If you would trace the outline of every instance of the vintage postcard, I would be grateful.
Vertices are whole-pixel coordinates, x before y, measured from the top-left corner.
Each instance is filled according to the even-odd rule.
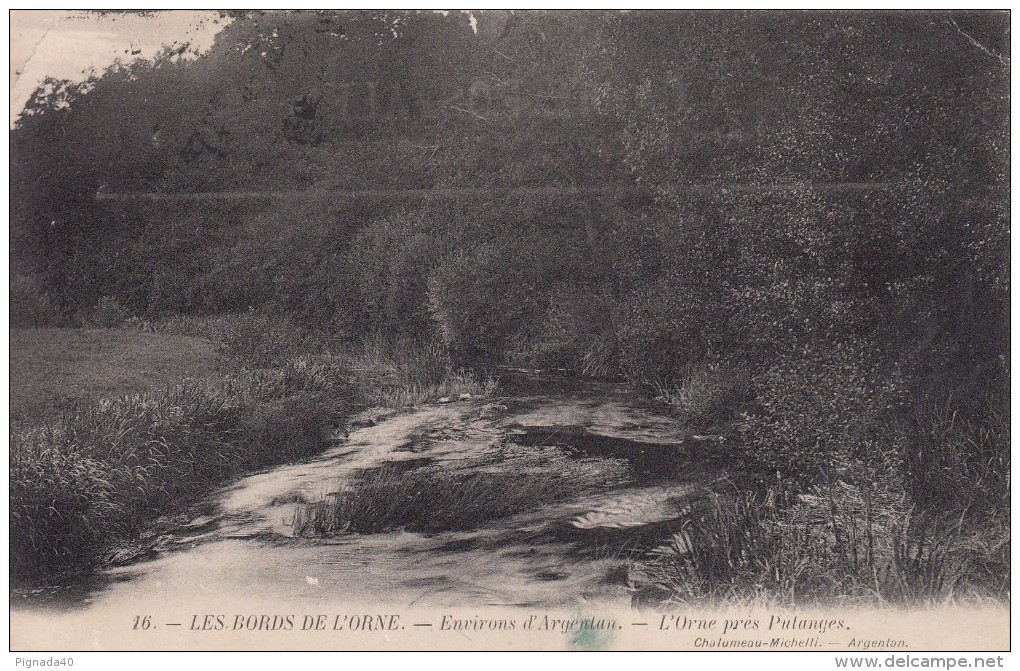
[[[1010,13],[1003,11],[707,11],[367,10],[91,11],[10,11],[10,646],[12,651],[522,650],[878,653],[886,666],[930,666],[921,654],[949,651],[972,667],[997,666],[1010,648]]]

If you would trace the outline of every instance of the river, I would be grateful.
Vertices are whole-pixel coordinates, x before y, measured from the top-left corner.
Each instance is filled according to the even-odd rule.
[[[507,383],[500,397],[458,399],[401,412],[363,412],[320,456],[246,476],[215,492],[185,515],[156,523],[141,552],[125,553],[90,584],[14,599],[11,614],[33,628],[69,615],[94,621],[163,609],[182,614],[172,626],[192,626],[195,614],[225,610],[213,604],[300,604],[336,604],[397,609],[482,609],[501,608],[574,609],[582,607],[630,608],[634,594],[628,579],[628,564],[648,549],[669,540],[686,506],[704,496],[717,474],[704,455],[725,445],[692,440],[671,417],[657,410],[624,385],[519,375]],[[408,511],[394,500],[386,513],[410,523],[321,535],[294,525],[316,506],[323,510],[343,492],[366,482],[395,481],[419,488],[407,498]],[[460,511],[421,510],[427,501],[454,502]],[[470,498],[478,485],[499,491]]]

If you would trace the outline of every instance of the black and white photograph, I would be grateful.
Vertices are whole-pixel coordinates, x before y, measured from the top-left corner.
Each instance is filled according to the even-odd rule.
[[[893,662],[947,650],[979,667],[1010,647],[1010,10],[382,10],[20,10],[9,11],[9,555],[11,651],[673,651],[822,653],[848,664],[863,653]]]

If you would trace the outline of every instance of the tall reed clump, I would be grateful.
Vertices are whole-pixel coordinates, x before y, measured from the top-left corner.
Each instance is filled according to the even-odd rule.
[[[633,565],[630,577],[639,600],[663,604],[696,603],[760,605],[928,605],[950,603],[970,604],[1009,598],[1009,522],[984,516],[917,511],[901,501],[876,500],[876,492],[845,485],[805,495],[788,507],[776,506],[771,495],[718,496],[709,506],[685,519],[668,543],[652,550],[645,559]]]
[[[358,387],[367,391],[369,403],[395,408],[409,407],[463,394],[475,396],[489,396],[498,390],[498,382],[494,378],[454,367],[446,347],[436,341],[394,343],[381,338],[366,341],[361,352],[347,357],[346,362],[356,378]]]
[[[323,500],[305,505],[295,510],[294,533],[304,536],[328,536],[346,533],[375,533],[399,529],[420,532],[435,532],[470,529],[483,526],[492,520],[504,518],[585,493],[602,491],[625,480],[626,469],[619,463],[570,457],[558,448],[511,448],[494,458],[481,458],[456,468],[434,465],[420,467],[396,462],[360,472],[340,489],[325,496]]]
[[[562,481],[550,475],[532,476],[524,483],[517,482],[506,474],[481,471],[463,472],[422,469],[405,472],[397,466],[375,469],[365,473],[352,485],[298,511],[295,520],[295,531],[301,536],[328,536],[346,532],[359,533],[375,533],[402,528],[412,531],[434,532],[469,529],[481,525],[490,520],[509,516],[563,496]]]
[[[202,495],[212,486],[240,473],[315,453],[325,444],[331,426],[352,407],[353,388],[340,368],[299,359],[273,371],[242,372],[219,383],[189,382],[160,391],[80,404],[46,426],[19,426],[12,429],[10,464],[10,525],[12,582],[27,583],[89,568],[109,549],[139,530],[144,523]]]
[[[749,375],[736,364],[710,360],[698,362],[690,362],[680,367],[677,372],[666,378],[661,378],[651,383],[651,388],[655,401],[664,404],[683,421],[689,425],[707,428],[721,424],[731,419],[751,399]]]

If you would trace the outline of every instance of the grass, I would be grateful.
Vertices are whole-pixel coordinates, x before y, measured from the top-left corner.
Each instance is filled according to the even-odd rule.
[[[904,435],[903,466],[906,481],[913,499],[925,505],[953,506],[958,508],[995,506],[1004,509],[1009,508],[1010,438],[1010,421],[1008,408],[995,409],[992,403],[986,402],[987,409],[981,418],[968,417],[955,408],[950,398],[939,402],[919,403],[903,430]]]
[[[260,313],[220,318],[171,320],[156,325],[131,322],[121,329],[37,329],[12,331],[12,421],[10,456],[11,584],[39,583],[87,570],[123,541],[129,540],[159,515],[175,511],[229,479],[258,468],[284,463],[320,451],[332,429],[358,407],[373,403],[403,408],[450,395],[492,393],[496,382],[452,369],[444,353],[431,346],[372,346],[357,354],[331,354],[317,341],[284,320]]]
[[[10,411],[12,421],[41,419],[52,416],[80,401],[148,391],[189,378],[206,377],[216,366],[216,344],[208,339],[124,329],[75,329],[40,328],[36,329],[10,329]]]
[[[114,399],[82,402],[56,420],[41,425],[16,427],[12,432],[10,465],[11,569],[13,583],[26,583],[88,568],[101,559],[102,553],[141,530],[148,521],[198,497],[217,484],[255,468],[281,463],[320,451],[341,408],[350,407],[355,391],[339,371],[299,360],[279,370],[241,373],[216,382],[191,382]]]
[[[631,581],[639,600],[661,606],[692,604],[775,606],[835,605],[850,606],[973,604],[1009,599],[1009,521],[965,512],[958,515],[912,509],[901,500],[876,500],[876,494],[843,485],[835,490],[803,495],[790,507],[780,507],[757,495],[718,496],[708,507],[686,519],[668,543],[654,549],[631,567]]]
[[[358,345],[344,342],[341,334],[332,334],[327,331],[312,331],[274,313],[253,310],[245,313],[216,317],[173,317],[148,327],[175,333],[204,335],[220,342],[217,351],[228,365],[250,368],[275,368],[300,355],[342,367],[350,371],[367,404],[393,408],[406,408],[464,394],[487,397],[498,389],[498,381],[490,377],[480,377],[472,371],[454,368],[445,347],[433,340],[398,342],[377,335]]]
[[[447,352],[438,342],[393,343],[377,338],[366,343],[359,352],[342,356],[345,363],[356,377],[359,388],[366,390],[370,404],[391,408],[407,408],[446,398],[456,398],[463,394],[475,396],[490,396],[498,390],[498,381],[490,377],[480,377],[471,371],[454,369]]]
[[[570,459],[557,448],[519,448],[514,452],[502,454],[497,462],[480,462],[452,469],[449,464],[411,468],[398,462],[362,472],[348,485],[319,501],[302,507],[295,516],[295,533],[306,536],[327,536],[345,533],[374,533],[399,529],[426,533],[469,529],[556,501],[572,498],[584,492],[597,492],[619,482],[626,476],[623,467],[612,468],[605,460]]]
[[[14,584],[44,582],[94,566],[117,544],[135,535],[153,519],[197,499],[222,482],[254,469],[290,461],[320,451],[332,427],[358,406],[370,404],[404,408],[463,394],[486,395],[496,391],[497,381],[453,368],[444,349],[430,342],[397,344],[375,339],[356,352],[333,352],[292,325],[254,312],[237,317],[167,322],[165,327],[92,330],[14,329],[11,339],[10,519],[11,579]],[[994,413],[979,422],[958,413],[948,404],[924,406],[905,430],[904,452],[855,485],[840,480],[795,494],[770,492],[719,495],[684,519],[671,538],[631,563],[629,574],[638,601],[671,606],[687,603],[781,605],[972,604],[1009,597],[1008,416]],[[344,488],[297,511],[295,533],[311,537],[405,529],[425,533],[469,528],[613,484],[618,475],[548,449],[520,447],[496,461],[477,461],[460,468],[392,464],[363,472]],[[711,367],[692,367],[659,388],[659,400],[673,407],[690,425],[723,423],[745,397],[746,381],[735,372]]]

